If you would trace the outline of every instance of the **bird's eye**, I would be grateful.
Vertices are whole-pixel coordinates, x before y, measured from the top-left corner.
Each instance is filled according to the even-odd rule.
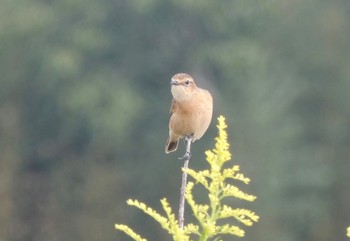
[[[187,79],[185,82],[186,85],[189,85],[190,83],[189,79],[188,81]]]

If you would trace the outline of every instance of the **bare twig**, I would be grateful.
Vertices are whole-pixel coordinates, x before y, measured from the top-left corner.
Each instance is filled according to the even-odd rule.
[[[182,230],[184,226],[184,220],[185,200],[185,193],[187,181],[187,173],[184,171],[183,170],[182,177],[182,182],[180,192],[179,212],[178,215],[179,222],[179,226]],[[183,169],[187,169],[191,155],[190,150],[192,141],[192,137],[187,137],[185,138],[186,144],[186,151],[185,155],[181,158],[184,162],[184,164]]]

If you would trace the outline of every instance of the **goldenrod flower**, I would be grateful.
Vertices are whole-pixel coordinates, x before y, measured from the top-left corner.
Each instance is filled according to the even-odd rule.
[[[254,222],[258,222],[259,216],[249,209],[235,208],[223,203],[224,199],[228,200],[232,198],[236,198],[248,201],[254,201],[257,196],[246,194],[232,183],[236,181],[247,184],[251,181],[241,173],[238,165],[234,165],[230,167],[226,167],[231,159],[231,154],[229,151],[229,144],[227,141],[227,136],[225,118],[221,115],[218,119],[218,135],[215,139],[215,149],[206,152],[206,159],[209,164],[209,168],[201,171],[196,171],[192,169],[182,169],[186,172],[194,179],[194,182],[188,182],[186,189],[185,198],[191,209],[193,215],[196,219],[198,224],[189,223],[181,230],[169,204],[166,199],[162,199],[161,203],[165,213],[165,217],[145,204],[136,200],[128,200],[127,203],[140,209],[151,217],[161,225],[172,237],[174,241],[188,241],[197,236],[199,241],[214,240],[219,240],[220,235],[232,235],[242,237],[245,235],[245,231],[240,227],[236,225],[232,225],[232,220],[236,220],[238,224],[242,224],[246,226],[252,226]],[[206,191],[208,198],[208,203],[198,204],[193,194],[193,189],[202,185]],[[116,225],[116,228],[124,232],[136,241],[147,241],[125,225]],[[231,220],[226,224],[223,222]],[[350,231],[348,228],[348,236]]]

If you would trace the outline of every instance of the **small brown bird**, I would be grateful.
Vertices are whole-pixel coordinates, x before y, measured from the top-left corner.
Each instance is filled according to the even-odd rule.
[[[180,138],[186,137],[186,141],[189,141],[189,145],[196,140],[200,139],[204,134],[208,128],[212,118],[213,106],[213,100],[211,95],[207,90],[197,87],[193,79],[190,75],[183,73],[178,73],[171,78],[171,91],[173,98],[171,105],[170,112],[171,115],[169,123],[169,136],[166,143],[165,152],[168,153],[175,151],[178,147],[178,143]]]

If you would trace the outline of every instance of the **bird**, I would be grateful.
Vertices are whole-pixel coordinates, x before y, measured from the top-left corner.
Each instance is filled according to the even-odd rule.
[[[165,149],[166,154],[176,151],[178,146],[179,140],[184,137],[187,144],[186,153],[185,155],[190,155],[190,147],[191,143],[201,138],[207,130],[211,122],[213,111],[213,99],[208,90],[197,87],[193,78],[189,74],[183,73],[176,73],[171,79],[170,86],[171,84],[171,91],[173,98],[171,104],[169,126],[169,136],[166,142]]]

